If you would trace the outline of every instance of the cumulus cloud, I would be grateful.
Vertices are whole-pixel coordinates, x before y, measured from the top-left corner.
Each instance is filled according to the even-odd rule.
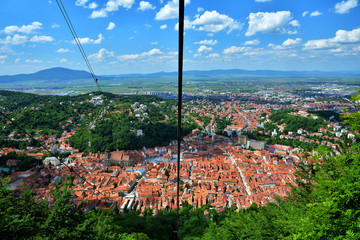
[[[305,17],[308,13],[309,15],[309,11],[305,11],[304,13],[303,11],[302,17]]]
[[[317,50],[324,49],[337,48],[341,46],[342,45],[344,46],[349,44],[353,44],[360,43],[360,28],[356,28],[358,29],[353,29],[352,31],[340,30],[337,31],[334,38],[325,39],[311,40],[307,41],[304,45],[304,49],[307,50]]]
[[[302,40],[301,38],[292,39],[291,38],[287,39],[287,40],[283,42],[282,46],[287,47],[295,47],[300,45]]]
[[[103,48],[101,49],[100,49],[98,53],[95,53],[89,56],[89,59],[92,61],[97,62],[101,62],[105,60],[110,58],[114,58],[115,56],[113,52],[111,51],[109,51],[104,48]]]
[[[297,47],[301,45],[302,39],[300,38],[293,39],[289,38],[288,39],[284,41],[281,45],[276,45],[271,43],[267,46],[272,48],[274,49],[277,50],[287,49]]]
[[[93,11],[90,17],[90,18],[94,18],[107,17],[109,12],[111,12],[118,11],[120,7],[127,8],[125,9],[130,9],[134,3],[136,1],[134,0],[110,0],[106,3],[106,7],[99,10]]]
[[[64,59],[60,59],[60,62],[67,62],[67,59],[63,58]]]
[[[115,28],[116,26],[116,24],[112,22],[109,22],[109,24],[107,28],[105,29],[110,30],[111,30]]]
[[[214,33],[227,29],[227,33],[229,33],[233,31],[234,30],[241,30],[243,25],[239,22],[228,16],[224,14],[221,14],[214,10],[212,11],[206,11],[201,15],[197,14],[195,20],[191,21],[187,18],[185,18],[184,23],[184,29],[193,29],[195,30],[208,32],[208,36],[213,36]],[[178,22],[175,26],[175,30],[178,30],[178,26],[179,24]]]
[[[335,12],[339,14],[344,14],[349,13],[350,9],[354,8],[358,6],[358,0],[347,0],[349,1],[344,1],[340,2],[335,5]]]
[[[139,6],[138,10],[144,11],[147,10],[153,10],[156,8],[150,3],[145,1],[141,1],[139,4]]]
[[[28,25],[22,25],[21,27],[14,25],[8,26],[4,28],[1,32],[8,34],[21,33],[26,34],[30,34],[34,32],[34,30],[41,29],[42,27],[42,23],[38,22],[33,22],[32,24]]]
[[[28,63],[42,63],[43,61],[42,60],[34,59],[26,59],[25,62]]]
[[[279,11],[277,12],[264,12],[250,13],[249,18],[249,27],[245,35],[248,36],[254,36],[257,32],[266,33],[279,33],[283,34],[286,33],[293,34],[297,32],[288,28],[291,27],[299,27],[300,25],[297,20],[293,20],[290,11]]]
[[[61,26],[57,24],[52,24],[51,28],[59,28]]]
[[[166,29],[167,28],[167,24],[163,24],[165,25],[161,25],[160,28],[161,29]]]
[[[322,12],[315,10],[317,11],[312,12],[310,15],[312,18],[314,16],[318,16],[322,15]]]
[[[155,19],[157,20],[161,20],[174,19],[178,18],[179,12],[179,0],[170,0],[172,1],[168,1],[168,3],[163,7],[162,7],[156,15]],[[190,2],[190,0],[185,0],[185,5],[189,4]]]
[[[212,51],[214,49],[212,47],[208,47],[204,45],[201,45],[197,51],[199,53],[204,53]]]
[[[84,38],[78,38],[79,42],[82,44],[100,44],[104,38],[102,34],[99,34],[98,37],[98,39],[94,40],[95,39],[86,38],[88,37]],[[72,44],[76,44],[76,43],[73,39]]]
[[[12,36],[8,36],[4,39],[0,39],[0,44],[11,45],[19,45],[24,43],[28,41],[28,37],[27,36],[23,36],[18,34],[15,34],[15,35],[11,37]]]
[[[194,26],[197,27],[197,30],[215,33],[226,29],[228,30],[227,32],[229,33],[234,30],[241,30],[243,25],[232,18],[224,14],[221,14],[214,10],[212,11],[205,11],[201,16],[197,16],[197,18],[193,21],[190,23]]]
[[[336,33],[336,36],[332,40],[338,43],[359,43],[360,41],[360,28],[358,28],[351,31],[342,30],[338,30]]]
[[[260,44],[260,41],[257,39],[253,40],[247,41],[243,44],[246,45],[256,45]]]
[[[217,53],[211,53],[213,54],[209,54],[206,58],[214,58],[219,57],[221,56]]]
[[[77,0],[75,3],[76,6],[85,6],[85,4],[89,1],[87,0]]]
[[[156,48],[153,49],[147,52],[144,52],[140,54],[136,54],[122,55],[117,57],[118,59],[119,60],[123,60],[121,61],[128,60],[132,60],[139,59],[147,57],[151,57],[151,56],[163,54],[164,53],[160,50]]]
[[[231,46],[231,47],[224,49],[223,53],[226,54],[231,54],[245,52],[251,49],[250,47],[243,47]]]
[[[41,42],[41,43],[54,41],[54,39],[50,36],[33,36],[30,40],[30,42]]]
[[[208,40],[204,39],[206,40],[202,40],[198,42],[194,42],[194,44],[209,45],[215,45],[219,42],[217,40],[213,40],[213,39]]]
[[[200,7],[198,7],[197,9],[197,13],[198,11],[199,13],[204,11],[204,8]]]
[[[4,64],[5,63],[8,56],[6,55],[0,55],[0,64]]]
[[[94,2],[93,2],[89,4],[88,8],[90,9],[94,9],[98,7],[98,6],[99,5]]]
[[[55,52],[61,53],[65,53],[69,52],[69,49],[65,48],[61,48],[59,49]]]

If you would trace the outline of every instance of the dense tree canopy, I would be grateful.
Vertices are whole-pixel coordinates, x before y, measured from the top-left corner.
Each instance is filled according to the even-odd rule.
[[[248,209],[242,209],[237,213],[234,208],[228,208],[221,212],[211,209],[206,205],[198,209],[194,209],[185,202],[177,219],[176,211],[160,211],[159,215],[153,217],[151,209],[146,210],[143,217],[139,216],[139,212],[130,212],[119,215],[103,210],[92,211],[84,213],[81,205],[75,208],[71,202],[72,195],[71,191],[72,187],[69,182],[60,182],[51,190],[51,199],[39,200],[34,198],[30,189],[25,188],[19,196],[15,196],[7,187],[7,179],[0,179],[0,235],[2,239],[170,239],[177,229],[179,239],[347,239],[360,239],[360,139],[358,135],[353,141],[344,141],[339,149],[340,155],[336,155],[325,148],[319,148],[313,158],[298,165],[297,179],[298,187],[293,187],[290,195],[285,199],[277,198],[276,202],[259,207],[254,204]],[[352,130],[360,132],[360,119],[359,110],[346,116],[346,122]],[[360,100],[360,92],[352,99]]]

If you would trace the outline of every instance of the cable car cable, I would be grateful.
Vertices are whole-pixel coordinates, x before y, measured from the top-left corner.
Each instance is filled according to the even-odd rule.
[[[90,182],[85,178],[76,172],[73,168],[68,166],[62,159],[54,155],[53,153],[40,143],[41,147],[42,147],[51,155],[52,155],[69,169],[70,172],[72,172],[79,177],[86,183],[93,186],[93,189],[94,187],[95,186],[97,188],[97,187],[94,183]],[[36,142],[40,142],[37,140],[29,133],[13,120],[7,115],[1,111],[0,110],[0,114],[4,116],[7,119],[15,126],[25,134],[25,136],[29,136],[30,138]],[[95,190],[102,195],[107,199],[106,194],[105,194],[98,190],[98,189],[94,189]]]
[[[98,82],[98,79],[95,74],[89,61],[85,52],[83,48],[76,32],[73,26],[69,16],[67,13],[65,8],[61,0],[56,0],[56,1],[61,12],[73,37],[75,42],[77,45],[83,58],[96,85],[100,92],[102,92],[101,88]]]
[[[182,113],[181,115],[182,105],[182,90],[183,68],[183,52],[184,24],[184,0],[180,0],[179,3],[179,43],[178,64],[178,118],[177,139],[178,146],[177,173],[177,214],[179,218],[179,211],[180,203],[179,199],[180,191],[180,166],[181,144],[181,130],[182,126],[181,121]]]

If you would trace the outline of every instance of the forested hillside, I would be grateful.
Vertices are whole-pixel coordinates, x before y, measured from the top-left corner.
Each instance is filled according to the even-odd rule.
[[[71,146],[83,152],[95,152],[109,150],[124,149],[128,150],[165,145],[176,139],[177,124],[176,119],[176,100],[164,100],[155,96],[140,95],[136,96],[120,96],[109,93],[100,93],[96,92],[74,96],[56,96],[42,95],[5,91],[0,91],[0,108],[4,112],[30,134],[35,137],[55,135],[59,138],[64,131],[77,131],[70,139]],[[30,145],[36,144],[25,140],[25,134],[5,118],[0,118],[0,136],[11,136],[6,141],[0,140],[0,147],[15,147],[23,149]],[[193,121],[183,120],[183,136],[187,135],[191,130],[198,127]]]
[[[236,212],[236,207],[227,208],[222,211],[217,211],[205,205],[201,208],[195,209],[185,203],[182,208],[178,219],[174,210],[166,211],[161,211],[155,216],[150,208],[143,213],[134,211],[118,215],[116,208],[114,213],[108,210],[94,210],[84,213],[81,205],[74,208],[71,202],[71,184],[67,181],[57,184],[52,191],[51,198],[45,201],[33,198],[30,190],[26,189],[18,196],[14,196],[11,191],[7,189],[7,180],[2,178],[0,188],[0,234],[3,239],[140,239],[172,239],[176,229],[179,239],[360,239],[360,141],[359,134],[353,142],[343,142],[340,148],[341,155],[336,155],[324,148],[317,148],[318,153],[311,160],[298,165],[297,180],[298,187],[294,187],[290,195],[285,199],[277,198],[277,202],[271,203],[259,208],[255,203],[248,209],[242,209]],[[348,114],[344,120],[352,130],[360,132],[360,111]],[[360,92],[351,99],[355,101],[360,100]]]

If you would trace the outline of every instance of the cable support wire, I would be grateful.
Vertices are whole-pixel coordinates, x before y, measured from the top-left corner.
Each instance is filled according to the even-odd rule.
[[[179,218],[179,213],[180,201],[179,197],[180,193],[180,166],[181,144],[181,127],[182,129],[181,120],[182,116],[181,112],[182,108],[182,90],[183,68],[183,52],[184,24],[184,0],[180,0],[179,3],[179,44],[178,65],[178,118],[177,139],[178,146],[177,173],[177,214]]]
[[[99,91],[102,92],[102,90],[98,82],[98,79],[95,74],[90,63],[84,50],[79,39],[75,30],[70,19],[69,15],[68,15],[64,6],[61,0],[56,0],[58,6],[65,20],[74,39],[75,43],[76,43],[85,62]]]
[[[19,126],[19,124],[18,124],[7,115],[1,111],[0,110],[0,114],[4,116],[7,119],[15,126],[27,136],[28,136],[33,140],[36,142],[40,143],[41,147],[45,150],[52,156],[53,156],[58,160],[65,166],[69,169],[70,173],[72,173],[72,172],[79,177],[86,183],[87,183],[92,186],[93,186],[93,190],[97,192],[105,197],[105,199],[108,199],[106,195],[97,189],[97,187],[94,183],[90,182],[85,178],[78,173],[71,167],[65,163],[62,159],[55,155],[47,148],[38,141],[29,133],[26,130]]]

